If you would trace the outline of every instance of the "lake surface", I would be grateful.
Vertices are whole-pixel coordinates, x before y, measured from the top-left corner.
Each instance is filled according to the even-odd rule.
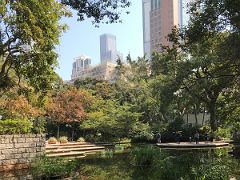
[[[80,168],[76,173],[77,175],[75,179],[98,180],[165,180],[204,180],[202,179],[211,180],[226,180],[231,178],[240,179],[240,160],[233,157],[229,154],[229,148],[196,150],[169,150],[163,149],[150,145],[146,145],[142,146],[134,146],[127,150],[123,150],[122,147],[118,147],[114,150],[109,150],[104,153],[100,153],[93,156],[89,156],[84,159],[79,159],[78,163],[80,163]],[[24,179],[26,173],[15,177],[20,179]],[[4,179],[3,174],[0,179]]]
[[[160,149],[155,146],[153,151],[150,150],[153,156],[146,152],[138,152],[142,150],[137,150],[133,153],[115,154],[101,158],[87,159],[81,161],[81,168],[82,177],[87,177],[90,179],[107,179],[126,180],[130,179],[137,180],[181,180],[192,180],[197,179],[217,180],[235,178],[240,180],[240,161],[229,155],[229,148],[216,149],[194,150],[170,150]],[[139,155],[138,159],[134,161],[134,153]],[[146,147],[138,147],[143,149]],[[150,158],[150,162],[146,160]],[[136,163],[136,161],[141,163]]]

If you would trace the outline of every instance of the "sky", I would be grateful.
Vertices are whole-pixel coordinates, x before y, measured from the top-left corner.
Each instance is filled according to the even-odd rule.
[[[69,26],[69,28],[62,36],[60,40],[60,44],[57,48],[59,66],[56,70],[57,72],[63,80],[70,80],[72,68],[72,64],[75,58],[81,55],[85,55],[91,57],[93,66],[100,63],[100,35],[105,33],[109,33],[115,35],[116,37],[117,50],[122,53],[124,58],[130,53],[131,57],[135,58],[143,56],[143,39],[142,16],[142,0],[132,0],[131,7],[127,9],[131,14],[125,14],[125,13],[121,15],[122,23],[114,24],[100,24],[100,28],[96,28],[89,19],[81,22],[77,21],[77,17],[65,18],[61,21]]]

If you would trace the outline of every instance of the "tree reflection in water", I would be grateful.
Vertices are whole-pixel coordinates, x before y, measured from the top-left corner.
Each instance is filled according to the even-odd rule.
[[[239,160],[235,159],[228,154],[228,149],[225,148],[221,149],[189,150],[191,151],[181,150],[165,150],[150,146],[136,147],[128,154],[123,154],[113,155],[112,158],[105,158],[89,159],[81,161],[81,167],[80,174],[91,179],[119,179],[148,180],[146,179],[153,180],[179,180],[221,180],[230,179],[231,177],[240,178],[240,169]]]

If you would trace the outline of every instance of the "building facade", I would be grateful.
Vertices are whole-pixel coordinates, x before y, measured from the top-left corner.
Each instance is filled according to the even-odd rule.
[[[91,66],[91,58],[86,56],[82,56],[84,55],[80,56],[74,59],[72,71],[71,79],[73,79],[79,76],[79,73],[83,71],[88,70]]]
[[[151,0],[143,0],[142,2],[142,6],[143,22],[143,45],[144,55],[145,55],[147,59],[151,59],[151,46],[150,41],[151,43],[150,36],[150,18],[151,4]]]
[[[184,0],[144,0],[142,1],[143,13],[143,34],[144,54],[146,54],[149,58],[154,51],[160,52],[162,51],[161,46],[161,45],[168,46],[171,44],[168,40],[168,36],[171,32],[173,27],[175,26],[179,27],[182,23],[182,13],[183,15],[182,9],[182,5]]]
[[[107,61],[98,65],[94,66],[91,66],[91,60],[89,57],[85,56],[81,56],[76,58],[75,57],[75,61],[73,64],[73,68],[71,77],[71,81],[76,81],[74,80],[81,79],[90,78],[100,80],[105,80],[110,82],[114,82],[116,79],[116,69],[115,71],[116,64],[112,63]]]
[[[116,36],[115,36],[111,34],[104,34],[100,36],[100,57],[101,63],[109,62],[113,63],[117,63],[116,62],[118,56],[116,55],[118,54],[116,46]]]
[[[168,40],[168,34],[170,34],[174,26],[179,26],[180,24],[179,11],[179,0],[152,0],[151,2],[150,23],[150,27],[151,53],[155,51],[160,52],[162,51],[161,45],[168,46],[171,44]]]

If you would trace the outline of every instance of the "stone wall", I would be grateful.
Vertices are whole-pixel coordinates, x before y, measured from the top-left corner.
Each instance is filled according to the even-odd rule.
[[[20,169],[28,168],[32,159],[40,156],[44,153],[45,149],[45,135],[43,134],[25,134],[21,135],[0,135],[0,171],[2,171]]]

